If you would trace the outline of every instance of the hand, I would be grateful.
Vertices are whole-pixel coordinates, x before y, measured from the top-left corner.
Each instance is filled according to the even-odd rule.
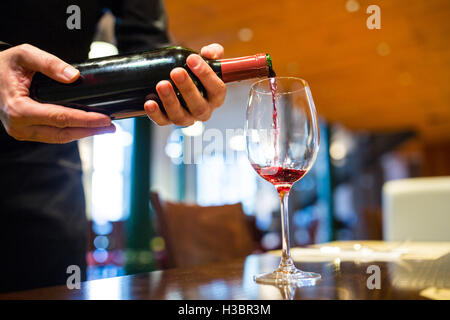
[[[99,113],[87,112],[51,104],[41,104],[29,98],[29,89],[33,75],[38,71],[59,82],[70,83],[76,80],[79,76],[79,71],[53,55],[27,44],[23,44],[0,52],[0,119],[8,134],[17,140],[35,141],[49,143],[65,143],[85,137],[101,133],[114,132],[115,128],[108,116]]]
[[[171,71],[170,76],[186,102],[189,111],[183,108],[180,103],[170,82],[165,80],[159,82],[156,87],[157,92],[166,111],[167,116],[160,110],[157,103],[152,100],[147,101],[144,106],[146,112],[150,119],[159,125],[163,126],[172,123],[182,126],[188,126],[193,124],[196,120],[205,121],[209,119],[214,109],[222,105],[224,101],[226,92],[226,87],[223,81],[219,78],[205,61],[198,54],[192,54],[187,59],[187,64],[191,71],[196,75],[203,85],[207,93],[207,98],[203,97],[184,68],[176,68]],[[201,48],[201,56],[210,59],[218,59],[222,58],[224,49],[220,44],[212,44]]]

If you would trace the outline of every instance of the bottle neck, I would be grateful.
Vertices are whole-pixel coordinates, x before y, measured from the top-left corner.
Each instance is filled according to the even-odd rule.
[[[270,76],[273,72],[272,68],[271,59],[268,54],[256,54],[256,55],[234,58],[217,60],[220,64],[221,72],[221,77],[224,82],[230,82],[249,79],[253,78],[266,77]]]

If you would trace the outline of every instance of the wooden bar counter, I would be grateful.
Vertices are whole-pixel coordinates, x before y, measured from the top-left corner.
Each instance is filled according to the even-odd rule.
[[[440,296],[445,298],[450,288],[450,253],[446,252],[436,259],[400,259],[392,261],[348,261],[339,259],[317,262],[306,262],[294,256],[296,266],[303,270],[317,272],[322,275],[322,281],[315,286],[298,288],[273,286],[256,284],[252,279],[255,274],[272,271],[279,264],[279,256],[272,253],[249,256],[245,259],[183,269],[171,269],[127,276],[82,282],[81,289],[70,290],[65,286],[50,287],[0,295],[0,299],[137,299],[198,299],[202,300],[231,299],[243,300],[248,299],[365,299],[435,299]],[[379,288],[369,288],[367,283],[378,284],[368,277],[372,276],[370,265],[378,266],[380,271]]]

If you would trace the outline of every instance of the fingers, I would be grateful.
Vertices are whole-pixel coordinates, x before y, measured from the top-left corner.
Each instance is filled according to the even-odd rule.
[[[149,118],[153,121],[160,126],[164,126],[170,124],[170,120],[166,117],[160,109],[158,104],[154,101],[153,100],[149,100],[144,104],[144,108]]]
[[[83,127],[87,128],[106,127],[111,125],[111,119],[106,115],[98,113],[79,110],[51,104],[42,104],[35,101],[28,97],[25,97],[16,103],[17,108],[21,110],[21,114],[17,116],[17,117],[16,122],[22,122],[18,124],[33,125],[42,125],[51,126],[59,128],[74,127]],[[23,121],[17,121],[21,119]]]
[[[204,47],[201,49],[201,55],[206,58],[211,59],[220,59],[223,57],[224,53],[224,48],[219,44],[215,43]]]
[[[185,126],[193,124],[195,120],[205,121],[209,119],[213,110],[223,104],[226,93],[226,87],[224,83],[215,73],[207,63],[199,55],[193,54],[187,58],[187,65],[198,78],[206,89],[208,100],[202,95],[184,68],[176,68],[171,72],[170,76],[172,80],[181,94],[189,110],[189,113],[182,107],[173,89],[172,84],[168,81],[163,81],[159,82],[156,88],[157,92],[166,111],[167,117],[162,113],[155,101],[147,101],[144,106],[148,116],[159,125],[166,125],[172,122],[177,125]],[[224,51],[223,47],[218,44],[212,44],[201,48],[201,56],[210,59],[219,59],[223,57]]]
[[[157,92],[163,104],[167,114],[167,118],[172,122],[177,125],[182,126],[187,126],[192,125],[195,121],[193,117],[182,107],[176,95],[170,82],[165,80],[159,82],[156,87]]]
[[[53,55],[28,44],[17,46],[18,52],[18,56],[22,65],[29,70],[40,72],[53,79],[65,83],[70,83],[76,80],[79,76],[79,71],[67,63]]]
[[[107,133],[113,133],[116,129],[112,123],[110,126],[99,128],[57,128],[49,126],[32,126],[28,127],[25,136],[19,140],[35,141],[48,143],[61,144],[71,142],[83,138],[94,135],[102,134]]]
[[[189,76],[186,70],[182,68],[175,68],[170,75],[176,86],[182,95],[187,105],[191,115],[196,119],[203,121],[209,120],[211,113],[211,109],[209,105],[207,100],[203,97]],[[203,60],[198,55],[197,57],[201,60]],[[211,71],[213,71],[207,66]]]
[[[195,54],[191,54],[187,59],[187,65],[198,78],[206,89],[209,102],[213,108],[216,108],[223,104],[226,94],[226,86],[224,82],[220,79],[203,59],[199,56]]]

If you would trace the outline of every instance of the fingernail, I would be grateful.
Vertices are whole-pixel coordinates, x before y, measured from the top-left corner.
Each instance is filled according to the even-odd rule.
[[[111,119],[109,118],[107,119],[105,119],[101,121],[101,126],[106,126],[104,127],[109,126],[111,125]]]
[[[207,45],[207,47],[203,47],[201,51],[201,56],[206,56],[210,55],[211,51],[210,53],[210,49]]]
[[[111,119],[108,117],[106,117],[103,115],[99,116],[98,115],[97,119],[93,119],[92,121],[92,125],[96,127],[109,127],[111,124]]]
[[[169,85],[163,84],[165,85],[161,85],[159,88],[159,92],[160,90],[161,94],[166,96],[169,95],[170,91],[169,87],[167,86]]]
[[[193,54],[189,60],[189,67],[195,69],[199,67],[201,63],[201,57],[197,55]]]
[[[67,80],[71,80],[78,75],[79,71],[70,65],[66,67],[63,72],[64,76]]]
[[[157,108],[156,103],[155,104],[152,100],[152,102],[148,102],[146,103],[146,107],[149,112],[155,112]]]
[[[172,75],[172,79],[177,82],[180,83],[185,81],[187,77],[186,74],[185,70],[181,68],[177,68],[173,70],[171,74]]]

